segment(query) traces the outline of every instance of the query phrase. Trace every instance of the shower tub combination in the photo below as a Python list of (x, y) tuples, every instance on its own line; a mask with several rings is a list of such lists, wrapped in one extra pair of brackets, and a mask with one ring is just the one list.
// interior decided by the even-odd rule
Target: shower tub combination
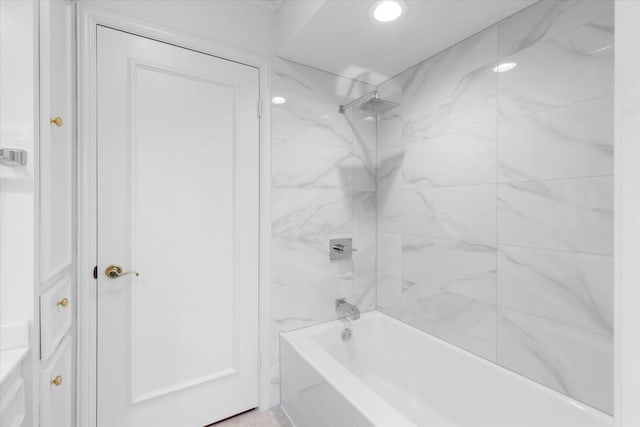
[[(281, 404), (297, 427), (351, 427), (368, 426), (391, 427), (411, 426), (522, 427), (612, 427), (613, 419), (605, 414), (396, 320), (380, 312), (368, 312), (355, 322), (340, 320), (281, 334), (280, 341), (281, 365)], [(348, 327), (352, 333), (348, 340), (343, 340), (342, 331)]]

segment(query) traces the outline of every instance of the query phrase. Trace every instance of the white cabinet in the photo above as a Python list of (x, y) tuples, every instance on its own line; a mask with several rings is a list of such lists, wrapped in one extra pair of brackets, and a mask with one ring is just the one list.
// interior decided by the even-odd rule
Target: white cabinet
[(64, 277), (40, 296), (41, 348), (41, 359), (48, 359), (54, 351), (56, 347), (68, 330), (72, 322), (72, 296), (71, 279), (68, 277)]
[(72, 405), (74, 381), (74, 377), (72, 368), (71, 337), (66, 337), (60, 344), (51, 358), (41, 369), (40, 380), (40, 427), (71, 427), (72, 421)]
[(41, 52), (40, 65), (41, 82), (40, 101), (41, 114), (40, 133), (40, 280), (44, 284), (72, 264), (73, 240), (73, 162), (74, 143), (72, 98), (73, 92), (73, 77), (72, 8), (66, 1), (42, 1), (40, 5), (41, 20), (40, 33)]
[(73, 365), (73, 329), (75, 289), (75, 251), (74, 212), (75, 196), (74, 171), (75, 167), (74, 94), (75, 80), (74, 2), (66, 0), (39, 0), (39, 58), (40, 74), (39, 97), (40, 116), (39, 131), (40, 135), (39, 152), (39, 284), (36, 291), (39, 299), (40, 365), (34, 369), (39, 373), (40, 387), (35, 394), (34, 405), (40, 406), (39, 417), (36, 410), (34, 426), (71, 427), (75, 420), (75, 385)]

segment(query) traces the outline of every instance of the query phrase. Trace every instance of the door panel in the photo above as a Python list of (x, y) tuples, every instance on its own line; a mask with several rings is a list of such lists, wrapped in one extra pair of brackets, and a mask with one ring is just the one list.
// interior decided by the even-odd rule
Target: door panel
[[(100, 26), (98, 38), (98, 427), (148, 426), (203, 426), (257, 405), (258, 200), (259, 124), (256, 112), (258, 93), (258, 71), (254, 68)], [(139, 273), (110, 278), (103, 273), (111, 263)]]

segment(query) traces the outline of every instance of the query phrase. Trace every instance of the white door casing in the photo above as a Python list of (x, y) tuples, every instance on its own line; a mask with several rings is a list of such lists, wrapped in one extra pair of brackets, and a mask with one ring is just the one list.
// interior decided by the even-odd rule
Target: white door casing
[[(258, 286), (259, 124), (256, 109), (259, 93), (259, 73), (256, 68), (100, 26), (97, 35), (97, 159), (98, 195), (97, 244), (98, 260), (97, 306), (97, 423), (98, 427), (202, 426), (258, 405)], [(112, 263), (140, 272), (113, 279), (105, 277), (105, 268)]]

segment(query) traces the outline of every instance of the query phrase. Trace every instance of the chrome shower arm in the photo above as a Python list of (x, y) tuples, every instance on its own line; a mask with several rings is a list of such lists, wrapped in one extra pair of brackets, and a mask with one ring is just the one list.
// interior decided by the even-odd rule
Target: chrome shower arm
[(377, 90), (373, 90), (350, 102), (346, 104), (342, 105), (339, 106), (339, 113), (344, 114), (345, 114), (347, 108), (363, 100), (364, 99), (373, 95), (375, 98), (379, 98), (379, 93)]

